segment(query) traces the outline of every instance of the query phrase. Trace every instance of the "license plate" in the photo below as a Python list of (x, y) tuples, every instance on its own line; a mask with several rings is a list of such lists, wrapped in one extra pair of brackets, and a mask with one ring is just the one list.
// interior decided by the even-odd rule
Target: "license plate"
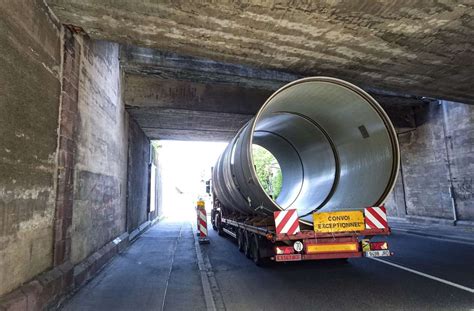
[(288, 261), (300, 261), (301, 259), (301, 254), (292, 254), (290, 255), (277, 255), (276, 254), (275, 259), (277, 262)]
[(378, 257), (391, 256), (390, 251), (388, 250), (378, 250), (374, 251), (370, 251), (364, 252), (365, 257)]

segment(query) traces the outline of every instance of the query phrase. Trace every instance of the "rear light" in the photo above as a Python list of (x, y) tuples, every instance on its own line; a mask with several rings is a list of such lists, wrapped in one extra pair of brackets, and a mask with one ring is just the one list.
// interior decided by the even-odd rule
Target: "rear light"
[(347, 243), (329, 243), (307, 244), (306, 247), (306, 251), (308, 254), (323, 253), (350, 252), (358, 252), (359, 250), (359, 246), (357, 242), (351, 242)]
[(294, 254), (295, 250), (294, 250), (293, 246), (276, 246), (275, 249), (275, 254), (279, 255)]
[(387, 242), (370, 242), (370, 250), (388, 250), (388, 246)]

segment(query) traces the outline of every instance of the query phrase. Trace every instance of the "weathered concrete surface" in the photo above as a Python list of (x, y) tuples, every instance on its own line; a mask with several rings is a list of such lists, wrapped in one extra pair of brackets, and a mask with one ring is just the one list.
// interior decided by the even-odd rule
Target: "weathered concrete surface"
[(426, 118), (427, 122), (412, 131), (399, 135), (399, 139), (402, 152), (402, 157), (401, 162), (405, 187), (407, 210), (408, 215), (444, 218), (450, 218), (452, 214), (451, 209), (451, 202), (449, 194), (449, 177), (446, 165), (446, 151), (445, 138), (443, 131), (442, 106), (433, 104), (415, 114), (415, 118), (422, 119)]
[(146, 0), (134, 1), (46, 0), (63, 23), (81, 26), (91, 37), (155, 48), (159, 50), (229, 62), (283, 70), (303, 75), (325, 75), (343, 78), (358, 84), (417, 95), (448, 99), (464, 102), (474, 102), (474, 96), (471, 89), (471, 78), (474, 62), (473, 57), (474, 13), (472, 1), (460, 1), (448, 0), (441, 2), (409, 1), (356, 1), (346, 2), (332, 1), (295, 3), (289, 0), (266, 2), (259, 1), (244, 3), (237, 2), (215, 3), (175, 2), (159, 3)]
[(415, 107), (412, 111), (413, 127), (400, 130), (399, 137), (402, 158), (400, 174), (397, 184), (387, 204), (389, 215), (408, 218), (419, 217), (443, 220), (452, 222), (454, 218), (450, 189), (452, 186), (456, 211), (456, 215), (460, 223), (474, 221), (474, 190), (472, 185), (474, 168), (474, 107), (470, 105), (442, 101)]
[(148, 205), (150, 175), (149, 171), (150, 159), (150, 141), (134, 120), (130, 118), (129, 123), (128, 148), (127, 198), (127, 218), (126, 222), (127, 230), (130, 233), (144, 222), (148, 220), (148, 216), (149, 204)]
[[(177, 80), (216, 85), (226, 84), (238, 87), (271, 91), (275, 91), (286, 84), (295, 80), (306, 77), (304, 75), (288, 73), (280, 70), (269, 70), (246, 65), (221, 62), (209, 59), (180, 55), (176, 53), (164, 52), (154, 49), (128, 45), (121, 46), (120, 61), (122, 70), (127, 74), (149, 76), (169, 80)], [(369, 87), (365, 87), (364, 89), (379, 100), (382, 98), (391, 102), (395, 98), (403, 103), (407, 104), (407, 100), (419, 99), (419, 96), (410, 95), (406, 92), (391, 92)]]
[(289, 82), (304, 77), (300, 75), (287, 73), (282, 71), (261, 69), (239, 64), (226, 63), (202, 58), (180, 55), (175, 53), (165, 52), (150, 48), (139, 47), (130, 45), (125, 45), (121, 47), (120, 60), (122, 69), (125, 73), (152, 76), (163, 79), (174, 80), (184, 80), (197, 83), (216, 84), (228, 84), (245, 88), (253, 88), (274, 91)]
[[(126, 74), (124, 95), (127, 110), (145, 132), (147, 136), (154, 139), (197, 140), (229, 141), (246, 122), (256, 114), (268, 97), (272, 94), (272, 90), (254, 87), (259, 85), (263, 87), (264, 79), (256, 83), (247, 81), (252, 87), (243, 87), (241, 82), (228, 79), (226, 83), (214, 83), (208, 79), (201, 82), (190, 81), (188, 77), (181, 76), (182, 80), (173, 80), (163, 79), (155, 75), (131, 74)], [(401, 130), (414, 127), (413, 109), (422, 106), (429, 101), (417, 97), (400, 94), (372, 93), (387, 112), (396, 126)], [(280, 87), (280, 82), (273, 82), (269, 79), (267, 87), (274, 86)], [(212, 77), (220, 76), (219, 72), (208, 72), (207, 77)], [(253, 77), (246, 75), (249, 80)]]
[(41, 1), (0, 1), (0, 8), (0, 242), (0, 296), (52, 266), (53, 219), (55, 204), (55, 181), (58, 116), (61, 88), (59, 71), (61, 62), (59, 25), (52, 21), (46, 8)]
[(63, 28), (62, 53), (63, 54), (62, 67), (61, 105), (59, 114), (58, 135), (57, 163), (56, 196), (56, 206), (54, 220), (53, 266), (69, 263), (71, 251), (71, 233), (73, 209), (74, 185), (74, 170), (76, 149), (77, 131), (79, 121), (77, 117), (78, 105), (78, 90), (80, 61), (81, 57), (80, 50), (80, 46), (73, 32), (67, 28)]
[(212, 140), (230, 140), (237, 130), (255, 114), (271, 93), (271, 91), (252, 88), (245, 88), (234, 85), (203, 83), (175, 80), (168, 80), (150, 76), (126, 74), (124, 85), (124, 99), (127, 110), (134, 119), (138, 122), (145, 133), (150, 139)]
[(465, 220), (474, 221), (474, 125), (474, 107), (457, 103), (444, 102), (442, 102), (444, 125), (447, 149), (447, 163), (452, 182), (457, 212), (457, 216), (460, 221)]
[(121, 98), (121, 78), (118, 59), (119, 49), (117, 44), (83, 39), (81, 43), (81, 69), (79, 79), (79, 119), (75, 173), (75, 185), (73, 215), (72, 246), (71, 261), (77, 263), (99, 248), (125, 231), (126, 205), (127, 157), (128, 123)]
[[(241, 126), (253, 116), (272, 93), (284, 85), (303, 76), (284, 73), (280, 71), (259, 69), (248, 66), (219, 62), (207, 59), (179, 55), (174, 53), (165, 53), (152, 49), (133, 46), (121, 47), (121, 67), (125, 74), (125, 99), (128, 111), (146, 132), (149, 137), (165, 139), (212, 140), (230, 140)], [(406, 118), (405, 109), (422, 104), (428, 100), (415, 96), (367, 88), (365, 89), (380, 102), (394, 120), (400, 127), (411, 126), (412, 120)]]

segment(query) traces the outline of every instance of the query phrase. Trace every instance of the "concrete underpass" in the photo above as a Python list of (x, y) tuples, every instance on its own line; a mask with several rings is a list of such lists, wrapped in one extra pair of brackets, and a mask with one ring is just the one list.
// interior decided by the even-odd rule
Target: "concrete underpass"
[[(292, 1), (202, 4), (187, 2), (60, 0), (0, 1), (0, 310), (336, 310), (371, 309), (394, 310), (469, 310), (474, 308), (474, 95), (473, 91), (474, 55), (474, 7), (470, 1), (418, 2), (393, 1), (388, 4), (374, 1), (296, 3)], [(385, 203), (392, 232), (387, 238), (393, 257), (278, 263), (258, 267), (238, 250), (235, 239), (228, 235), (219, 236), (208, 223), (210, 244), (198, 244), (194, 204), (199, 194), (180, 187), (170, 175), (201, 188), (205, 178), (185, 173), (185, 168), (216, 162), (218, 153), (257, 112), (271, 94), (290, 81), (312, 76), (328, 76), (342, 79), (361, 87), (380, 103), (394, 125), (400, 145), (400, 168), (395, 186)], [(212, 153), (210, 142), (221, 143)], [(168, 146), (183, 144), (179, 151)], [(180, 201), (177, 193), (189, 199)], [(212, 202), (206, 201), (208, 213)]]

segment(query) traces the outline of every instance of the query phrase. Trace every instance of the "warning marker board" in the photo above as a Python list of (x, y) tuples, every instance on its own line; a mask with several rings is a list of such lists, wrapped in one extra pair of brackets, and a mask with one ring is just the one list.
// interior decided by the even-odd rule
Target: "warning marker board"
[(380, 206), (378, 207), (369, 207), (364, 210), (366, 226), (367, 229), (387, 229), (388, 227), (386, 208), (384, 206)]
[(292, 235), (300, 232), (299, 221), (296, 209), (289, 209), (291, 210), (279, 211), (274, 212), (274, 217), (276, 229), (276, 234), (288, 234)]
[(364, 216), (362, 211), (341, 211), (339, 212), (335, 212), (313, 213), (314, 231), (320, 233), (345, 232), (359, 231), (363, 231), (365, 228)]

